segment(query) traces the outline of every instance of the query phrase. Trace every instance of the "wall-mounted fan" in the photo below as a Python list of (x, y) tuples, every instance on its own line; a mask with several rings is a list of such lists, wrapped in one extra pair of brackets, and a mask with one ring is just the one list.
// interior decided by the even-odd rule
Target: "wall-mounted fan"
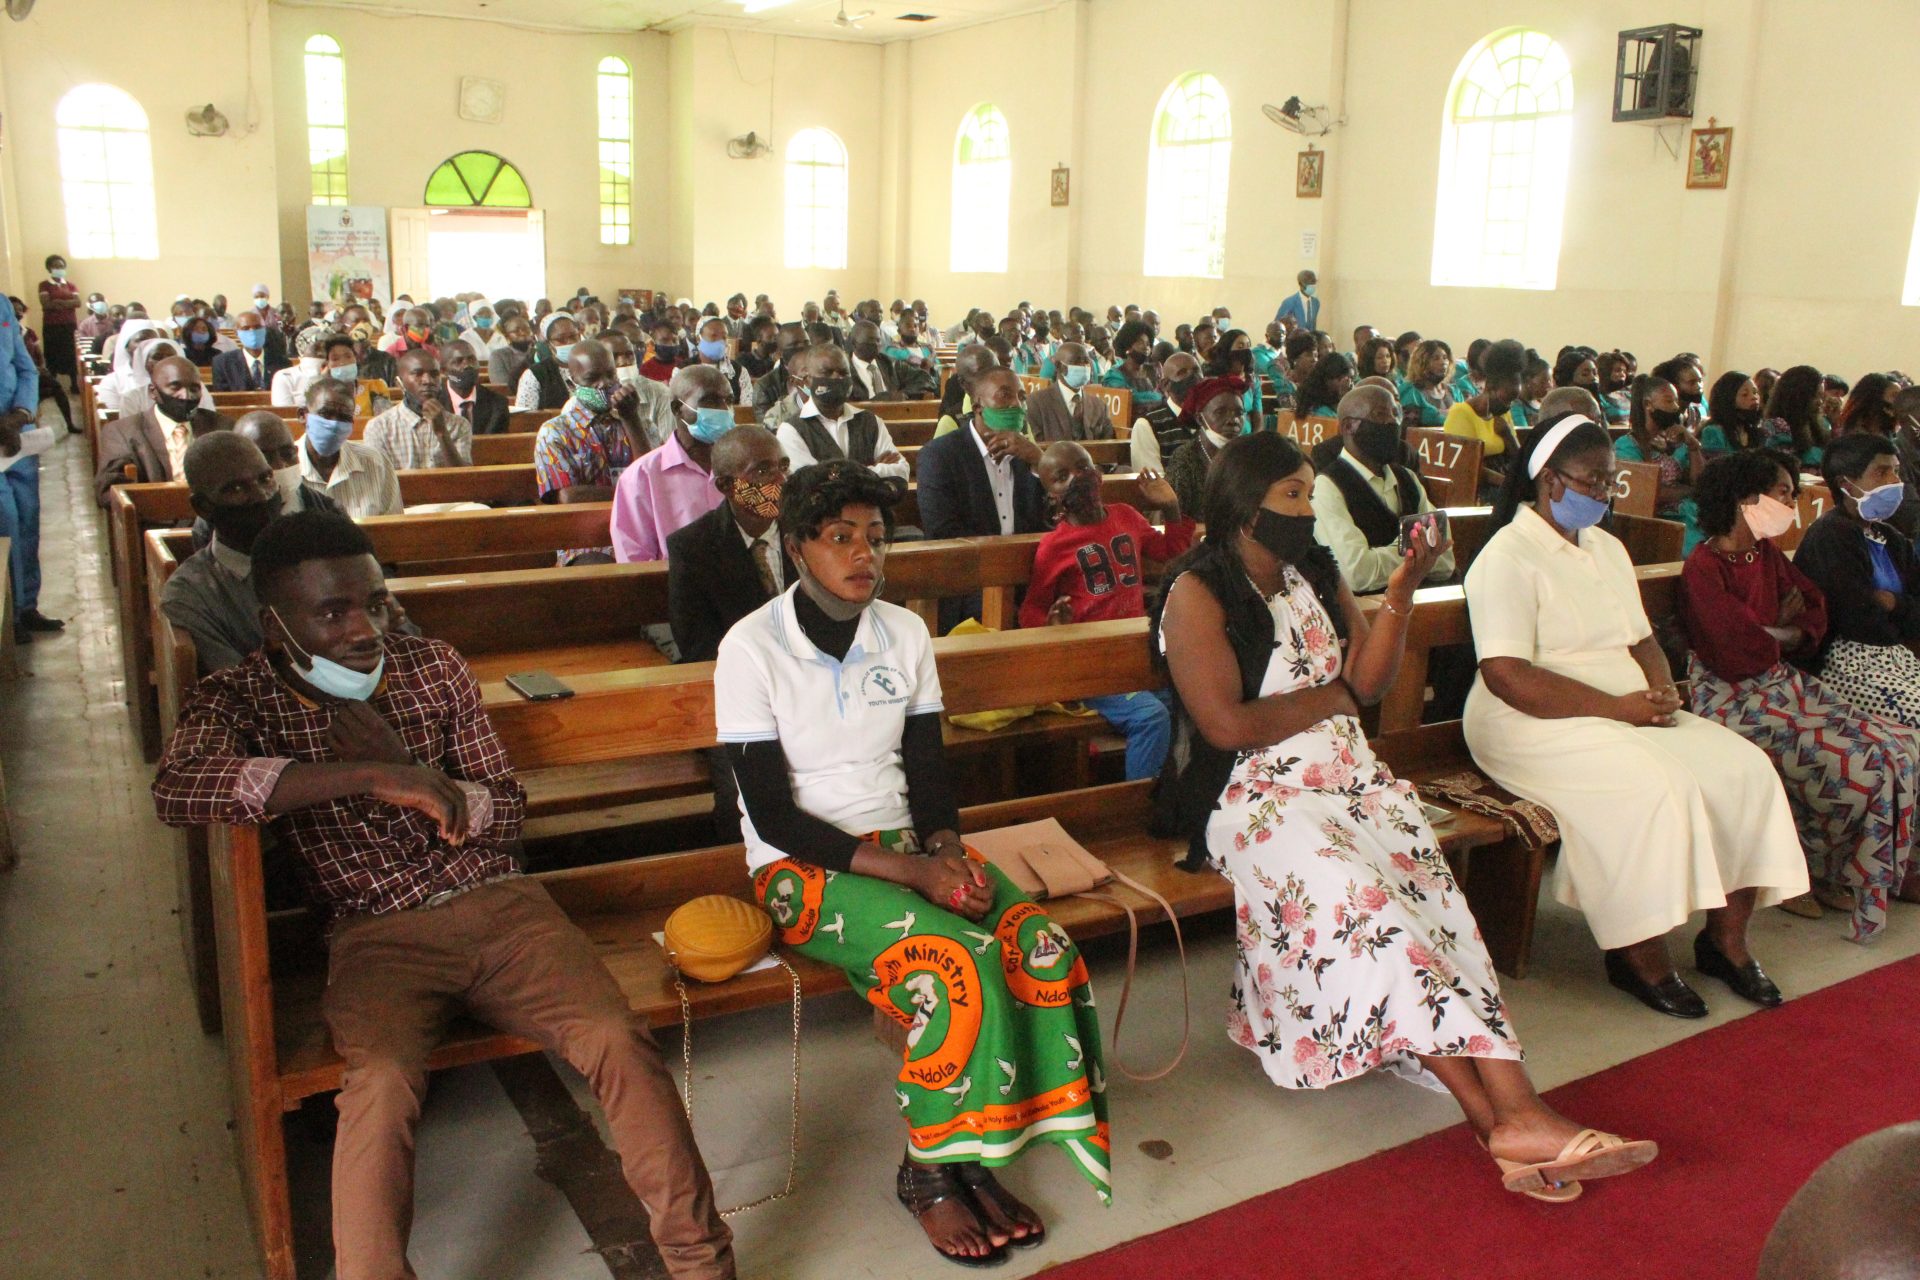
[(219, 137), (227, 134), (230, 127), (228, 119), (210, 103), (200, 108), (187, 112), (185, 118), (187, 127), (190, 134), (197, 137)]
[(1343, 121), (1330, 121), (1327, 107), (1322, 106), (1306, 107), (1298, 96), (1288, 97), (1284, 105), (1263, 104), (1262, 109), (1267, 118), (1289, 131), (1309, 136), (1324, 136)]
[(5, 0), (6, 14), (16, 21), (25, 21), (34, 8), (36, 0)]

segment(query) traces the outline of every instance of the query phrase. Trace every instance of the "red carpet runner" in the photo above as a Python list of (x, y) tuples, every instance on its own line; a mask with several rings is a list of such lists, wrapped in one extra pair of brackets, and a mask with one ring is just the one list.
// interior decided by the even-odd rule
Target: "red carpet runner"
[[(1494, 1168), (1462, 1124), (1115, 1249), (1049, 1270), (1046, 1280), (1371, 1280), (1501, 1280), (1540, 1277), (1567, 1280), (1751, 1280), (1766, 1234), (1789, 1198), (1823, 1161), (1854, 1138), (1920, 1115), (1907, 1077), (1920, 1049), (1920, 956), (1721, 1026), (1555, 1090), (1548, 1101), (1583, 1124), (1660, 1142), (1661, 1157), (1641, 1172), (1591, 1184), (1579, 1202), (1559, 1207), (1501, 1191)], [(1736, 999), (1719, 983), (1701, 980), (1710, 1002)]]

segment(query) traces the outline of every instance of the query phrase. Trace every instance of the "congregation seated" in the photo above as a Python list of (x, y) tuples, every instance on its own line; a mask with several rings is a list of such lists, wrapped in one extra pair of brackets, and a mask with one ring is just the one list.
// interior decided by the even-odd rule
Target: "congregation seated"
[[(838, 461), (800, 469), (787, 482), (780, 501), (780, 532), (796, 574), (795, 585), (733, 626), (721, 644), (714, 677), (716, 735), (728, 751), (740, 789), (747, 862), (755, 891), (784, 947), (842, 969), (852, 988), (907, 1030), (906, 1061), (889, 1081), (907, 1125), (906, 1152), (896, 1176), (897, 1195), (942, 1257), (997, 1263), (1010, 1245), (1038, 1242), (1047, 1232), (1041, 1216), (999, 1183), (993, 1172), (1030, 1148), (1058, 1145), (1104, 1203), (1110, 1199), (1109, 1139), (1100, 1028), (1084, 963), (1070, 938), (998, 869), (972, 855), (962, 840), (944, 758), (941, 685), (927, 628), (913, 612), (878, 599), (897, 487), (854, 463)], [(977, 962), (980, 941), (998, 936), (1010, 961)], [(919, 950), (946, 957), (940, 966), (906, 961)], [(949, 1005), (977, 1012), (962, 1023)]]
[(1790, 455), (1758, 450), (1720, 457), (1706, 467), (1698, 488), (1699, 520), (1706, 537), (1686, 560), (1680, 613), (1689, 641), (1690, 702), (1696, 713), (1726, 725), (1769, 754), (1785, 786), (1818, 900), (1801, 913), (1817, 916), (1823, 903), (1849, 911), (1852, 940), (1865, 943), (1881, 936), (1891, 896), (1920, 897), (1920, 879), (1912, 868), (1912, 810), (1920, 789), (1920, 729), (1857, 709), (1797, 665), (1817, 655), (1828, 628), (1827, 603), (1816, 585), (1772, 541), (1794, 526), (1797, 469)]
[(1355, 384), (1354, 368), (1347, 356), (1334, 352), (1329, 352), (1318, 357), (1306, 377), (1297, 385), (1293, 408), (1297, 418), (1309, 416), (1328, 418), (1335, 416), (1338, 402)]
[(1451, 384), (1453, 365), (1451, 347), (1444, 341), (1434, 337), (1420, 342), (1409, 357), (1401, 398), (1403, 421), (1408, 428), (1443, 428), (1455, 400)]
[(329, 943), (325, 1020), (345, 1066), (333, 1160), (332, 1200), (336, 1267), (343, 1276), (404, 1276), (413, 1205), (414, 1134), (426, 1091), (426, 1057), (460, 1008), (538, 1042), (580, 1070), (600, 1102), (631, 1189), (648, 1206), (652, 1236), (673, 1276), (732, 1280), (732, 1246), (677, 1091), (656, 1045), (589, 943), (536, 881), (521, 876), (511, 847), (520, 833), (527, 798), (481, 703), (479, 685), (459, 654), (445, 644), (392, 632), (390, 599), (367, 535), (341, 516), (303, 512), (267, 526), (254, 541), (251, 568), (266, 643), (242, 663), (211, 675), (190, 695), (151, 787), (158, 816), (169, 825), (254, 824), (270, 827), (292, 857), (308, 899), (325, 914)]
[[(1828, 632), (1809, 668), (1838, 699), (1865, 712), (1920, 730), (1920, 660), (1910, 646), (1920, 642), (1920, 571), (1910, 541), (1887, 521), (1897, 512), (1905, 489), (1894, 442), (1868, 433), (1839, 437), (1826, 448), (1821, 471), (1831, 495), (1831, 506), (1805, 531), (1795, 555), (1795, 567), (1815, 584), (1828, 603)], [(1782, 386), (1795, 370), (1782, 374)]]
[[(1210, 866), (1232, 882), (1238, 920), (1229, 1038), (1253, 1053), (1275, 1085), (1318, 1090), (1381, 1068), (1454, 1097), (1510, 1190), (1552, 1203), (1572, 1200), (1586, 1180), (1629, 1172), (1656, 1157), (1656, 1145), (1583, 1129), (1543, 1102), (1534, 1090), (1489, 957), (1414, 791), (1374, 757), (1358, 720), (1359, 705), (1378, 699), (1393, 679), (1404, 651), (1413, 591), (1432, 569), (1442, 545), (1417, 543), (1390, 579), (1386, 607), (1367, 621), (1329, 552), (1314, 540), (1313, 466), (1294, 441), (1271, 432), (1234, 439), (1222, 450), (1207, 488), (1204, 542), (1169, 570), (1156, 618), (1155, 651), (1171, 676), (1188, 753), (1164, 806), (1174, 832), (1188, 842), (1187, 867)], [(1444, 994), (1435, 999), (1434, 972), (1444, 973)]]
[(331, 331), (321, 326), (313, 326), (299, 332), (293, 339), (296, 361), (272, 376), (270, 390), (270, 403), (281, 408), (303, 404), (307, 390), (315, 381), (328, 375), (326, 347)]
[(1245, 383), (1237, 377), (1202, 378), (1184, 388), (1168, 383), (1168, 401), (1180, 403), (1180, 420), (1195, 433), (1189, 441), (1174, 451), (1168, 461), (1165, 474), (1183, 510), (1194, 511), (1203, 508), (1210, 467), (1224, 446), (1250, 430), (1243, 398)]
[(717, 315), (704, 316), (694, 330), (693, 360), (717, 369), (727, 381), (735, 404), (746, 403), (751, 387), (750, 375), (729, 353), (727, 320)]
[[(621, 381), (615, 373), (610, 352), (602, 342), (590, 339), (567, 345), (569, 394), (560, 412), (539, 427), (534, 446), (535, 479), (541, 503), (609, 502), (615, 498), (615, 485), (632, 463), (650, 453), (651, 445), (643, 419), (643, 398), (636, 382)], [(615, 558), (612, 544), (602, 547), (559, 551), (559, 564), (606, 563)]]
[(897, 386), (903, 398), (915, 400), (937, 398), (941, 391), (938, 366), (932, 346), (924, 340), (921, 321), (910, 309), (900, 314), (883, 352), (892, 363), (896, 376)]
[(816, 345), (799, 356), (793, 393), (797, 398), (797, 412), (776, 422), (770, 415), (768, 425), (776, 425), (780, 442), (795, 470), (819, 462), (851, 460), (883, 476), (905, 482), (910, 476), (910, 466), (896, 448), (885, 422), (870, 410), (854, 407), (855, 391), (847, 354), (835, 345)]
[(513, 407), (517, 410), (557, 410), (566, 405), (572, 392), (570, 355), (582, 336), (579, 327), (567, 311), (550, 312), (540, 325), (540, 341), (531, 349), (525, 369), (519, 377)]
[(1135, 320), (1123, 325), (1112, 341), (1117, 362), (1099, 379), (1103, 385), (1129, 390), (1135, 409), (1143, 413), (1163, 400), (1164, 394), (1157, 383), (1152, 368), (1155, 332), (1144, 320)]
[(1762, 447), (1765, 443), (1762, 427), (1761, 399), (1756, 383), (1744, 372), (1729, 369), (1715, 380), (1708, 394), (1708, 418), (1699, 431), (1701, 442), (1709, 457)]
[(1585, 416), (1560, 414), (1537, 426), (1511, 464), (1492, 518), (1495, 530), (1466, 574), (1465, 590), (1480, 672), (1465, 704), (1465, 740), (1482, 772), (1501, 787), (1554, 813), (1562, 839), (1554, 893), (1562, 903), (1582, 911), (1604, 954), (1608, 981), (1657, 1011), (1686, 1019), (1706, 1016), (1707, 1005), (1671, 966), (1664, 935), (1703, 908), (1708, 922), (1693, 944), (1696, 967), (1759, 1005), (1780, 1004), (1782, 995), (1747, 947), (1747, 925), (1753, 911), (1807, 891), (1806, 868), (1784, 792), (1766, 755), (1723, 726), (1687, 713), (1646, 612), (1625, 547), (1597, 525), (1607, 513), (1616, 462), (1607, 429)]
[(108, 505), (113, 487), (125, 483), (155, 483), (181, 479), (183, 457), (193, 441), (209, 433), (231, 428), (231, 421), (205, 403), (207, 397), (196, 366), (179, 355), (162, 355), (150, 365), (151, 390), (144, 407), (134, 414), (112, 418), (100, 429), (99, 446), (100, 465), (93, 480), (97, 499), (102, 508)]
[(975, 383), (990, 370), (1007, 367), (1005, 359), (996, 348), (994, 340), (961, 347), (955, 358), (951, 374), (939, 405), (940, 416), (934, 434), (936, 440), (957, 431), (975, 409), (974, 393)]
[(1178, 452), (1198, 438), (1198, 425), (1185, 408), (1192, 391), (1203, 380), (1198, 361), (1190, 354), (1176, 352), (1160, 364), (1159, 397), (1142, 406), (1136, 396), (1134, 401), (1135, 417), (1129, 435), (1129, 459), (1134, 470), (1165, 470)]
[(1797, 365), (1787, 369), (1779, 375), (1766, 399), (1762, 428), (1766, 446), (1790, 450), (1806, 469), (1819, 469), (1829, 435), (1823, 411), (1824, 382), (1820, 370), (1808, 365)]
[(855, 321), (849, 331), (847, 349), (850, 357), (851, 399), (857, 402), (894, 401), (908, 398), (903, 391), (900, 374), (891, 357), (884, 353), (879, 325), (870, 320)]
[[(1318, 540), (1331, 551), (1350, 590), (1363, 595), (1382, 591), (1403, 560), (1399, 545), (1401, 518), (1434, 510), (1416, 466), (1409, 466), (1400, 407), (1393, 393), (1377, 385), (1360, 385), (1348, 393), (1338, 405), (1338, 451), (1318, 467), (1311, 494)], [(1428, 580), (1445, 583), (1455, 574), (1455, 560), (1451, 547), (1435, 558)]]
[(512, 388), (516, 395), (533, 346), (533, 328), (524, 315), (517, 311), (512, 314), (500, 316), (500, 336), (504, 342), (492, 347), (487, 358), (488, 378), (494, 387)]
[(714, 366), (695, 364), (677, 369), (670, 388), (674, 429), (664, 444), (639, 456), (621, 472), (612, 495), (613, 511), (611, 522), (614, 558), (623, 563), (665, 559), (669, 535), (723, 504), (724, 498), (715, 481), (710, 458), (715, 444), (734, 429), (732, 387)]
[(1112, 417), (1104, 401), (1083, 392), (1092, 380), (1093, 371), (1090, 351), (1082, 343), (1069, 341), (1060, 343), (1050, 358), (1050, 383), (1030, 393), (1027, 399), (1027, 415), (1032, 433), (1039, 442), (1050, 442), (1064, 440), (1110, 440), (1114, 436)]
[(306, 409), (299, 453), (301, 480), (324, 491), (349, 517), (358, 520), (374, 516), (402, 514), (404, 507), (395, 470), (383, 452), (351, 438), (354, 420), (354, 390), (347, 382), (325, 376), (310, 383), (304, 395)]
[(470, 344), (455, 343), (448, 345), (439, 361), (447, 403), (456, 415), (466, 423), (472, 436), (499, 434), (509, 430), (511, 411), (507, 398), (480, 381), (480, 361)]
[[(398, 358), (402, 400), (368, 421), (363, 438), (368, 447), (380, 451), (396, 471), (472, 465), (473, 423), (452, 408), (441, 374), (439, 358), (422, 348), (406, 352)], [(456, 340), (448, 349), (465, 348), (465, 358), (471, 363), (471, 348)]]
[(775, 340), (775, 364), (754, 383), (752, 406), (761, 422), (775, 427), (798, 409), (791, 396), (792, 364), (811, 344), (802, 325), (790, 323), (777, 326)]
[(1690, 553), (1701, 539), (1692, 492), (1706, 464), (1707, 450), (1698, 425), (1698, 411), (1690, 406), (1683, 407), (1683, 397), (1674, 381), (1657, 373), (1637, 376), (1632, 385), (1626, 436), (1615, 443), (1617, 460), (1655, 464), (1659, 471), (1657, 510), (1661, 516), (1679, 521), (1688, 527), (1682, 553)]

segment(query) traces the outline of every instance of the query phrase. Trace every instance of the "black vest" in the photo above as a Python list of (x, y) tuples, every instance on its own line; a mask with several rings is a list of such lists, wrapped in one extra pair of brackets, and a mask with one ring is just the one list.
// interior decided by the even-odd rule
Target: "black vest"
[(861, 410), (847, 422), (848, 449), (844, 452), (815, 416), (797, 416), (788, 420), (806, 443), (816, 462), (823, 463), (847, 458), (869, 468), (873, 465), (878, 435), (878, 420), (871, 411)]
[(1366, 537), (1369, 547), (1382, 547), (1397, 540), (1401, 516), (1413, 514), (1418, 510), (1419, 480), (1403, 467), (1391, 464), (1390, 470), (1396, 486), (1400, 513), (1390, 511), (1358, 470), (1339, 461), (1337, 456), (1322, 472), (1331, 479), (1342, 495), (1354, 524)]

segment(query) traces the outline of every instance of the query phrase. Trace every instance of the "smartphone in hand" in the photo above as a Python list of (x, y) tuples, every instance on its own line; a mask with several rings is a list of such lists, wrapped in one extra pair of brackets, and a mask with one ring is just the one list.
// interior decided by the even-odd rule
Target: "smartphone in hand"
[(1449, 536), (1449, 520), (1445, 510), (1436, 510), (1425, 513), (1405, 516), (1400, 519), (1398, 547), (1402, 557), (1414, 547), (1413, 538), (1421, 538), (1427, 545), (1437, 547), (1445, 544)]

